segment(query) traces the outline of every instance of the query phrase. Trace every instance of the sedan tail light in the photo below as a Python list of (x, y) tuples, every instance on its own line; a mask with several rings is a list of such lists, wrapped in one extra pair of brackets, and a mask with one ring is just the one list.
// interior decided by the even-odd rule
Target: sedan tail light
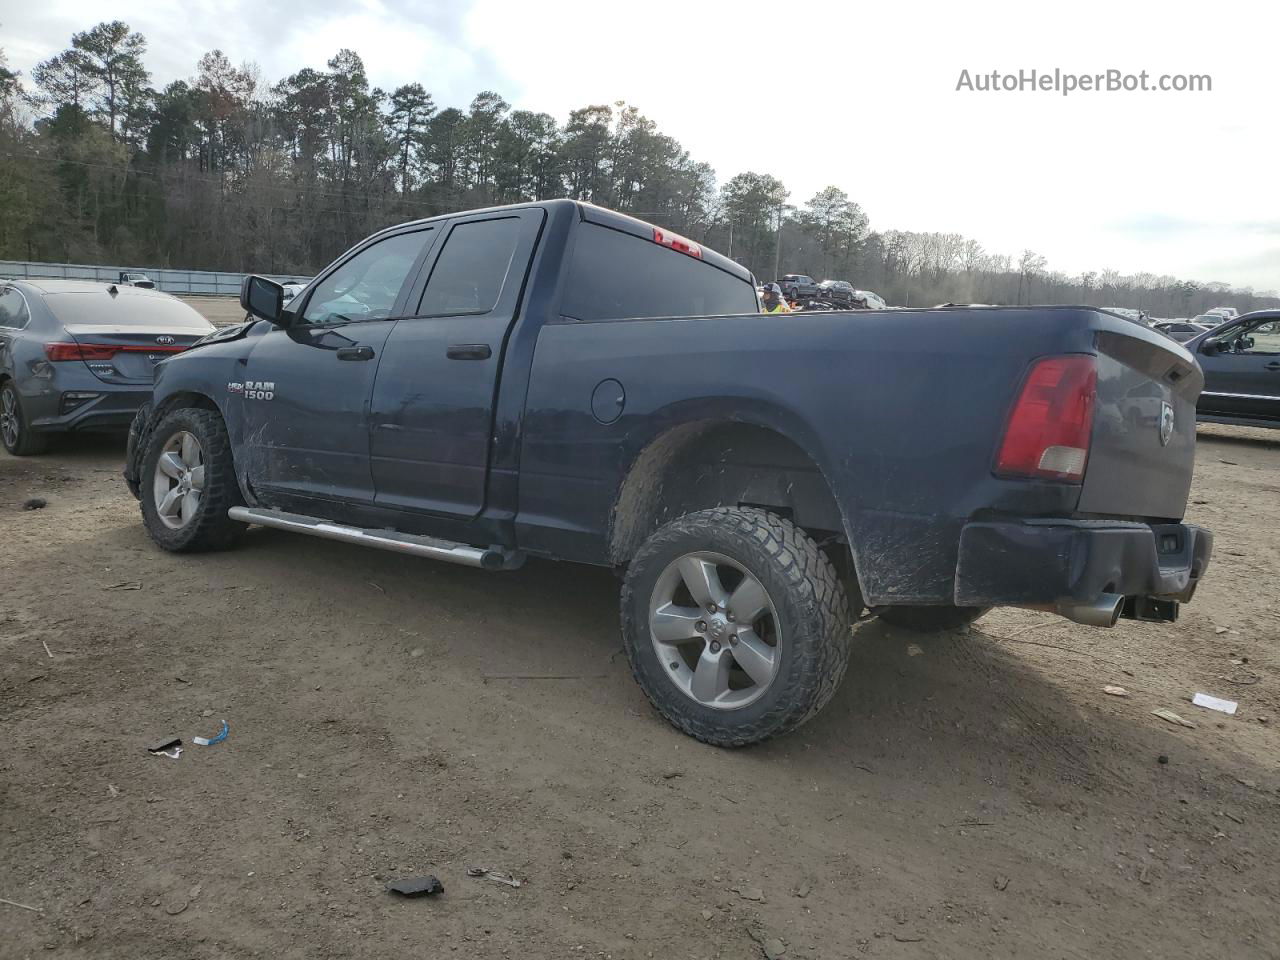
[(151, 354), (162, 353), (175, 353), (184, 351), (186, 346), (160, 346), (77, 343), (47, 343), (44, 348), (47, 358), (54, 362), (77, 361), (102, 361), (111, 360), (118, 352), (138, 352)]
[(1035, 478), (1079, 483), (1084, 477), (1091, 438), (1097, 379), (1096, 358), (1087, 354), (1043, 358), (1032, 368), (1011, 411), (994, 471), (1003, 476)]

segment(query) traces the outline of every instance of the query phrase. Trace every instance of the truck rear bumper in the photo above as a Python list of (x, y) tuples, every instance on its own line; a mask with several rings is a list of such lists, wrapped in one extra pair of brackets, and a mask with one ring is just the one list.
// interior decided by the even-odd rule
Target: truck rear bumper
[[(955, 604), (962, 606), (1032, 606), (1093, 603), (1106, 594), (1127, 597), (1126, 615), (1167, 620), (1176, 616), (1176, 603), (1190, 601), (1211, 557), (1213, 536), (1204, 528), (1183, 524), (1152, 524), (1118, 521), (1044, 519), (1038, 520), (971, 522), (964, 527), (961, 537), (955, 583)], [(1147, 601), (1164, 601), (1156, 606), (1170, 615), (1146, 616), (1142, 613), (1154, 606)]]

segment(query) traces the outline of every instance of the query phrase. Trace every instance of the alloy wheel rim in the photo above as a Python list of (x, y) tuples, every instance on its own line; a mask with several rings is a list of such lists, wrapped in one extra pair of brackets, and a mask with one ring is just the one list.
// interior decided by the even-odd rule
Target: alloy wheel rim
[(170, 529), (181, 529), (191, 522), (198, 510), (205, 483), (205, 463), (203, 449), (195, 435), (187, 431), (179, 431), (171, 436), (164, 445), (156, 464), (153, 481), (153, 497), (159, 519)]
[(16, 447), (19, 435), (19, 425), (16, 400), (11, 387), (0, 392), (0, 434), (8, 447)]
[(657, 580), (648, 605), (651, 643), (666, 676), (683, 694), (704, 707), (720, 710), (738, 710), (755, 702), (767, 692), (779, 674), (782, 650), (782, 638), (774, 605), (760, 580), (738, 563), (718, 553), (699, 552), (682, 555), (667, 566)]

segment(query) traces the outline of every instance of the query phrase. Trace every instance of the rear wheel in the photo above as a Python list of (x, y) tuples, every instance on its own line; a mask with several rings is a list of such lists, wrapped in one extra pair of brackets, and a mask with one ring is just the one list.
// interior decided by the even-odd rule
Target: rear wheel
[(627, 570), (622, 598), (623, 639), (635, 677), (657, 711), (683, 732), (713, 745), (738, 747), (793, 730), (817, 713), (830, 699), (847, 669), (850, 638), (848, 604), (836, 570), (814, 541), (788, 521), (757, 509), (717, 508), (687, 515), (661, 528), (639, 550)]
[(145, 525), (153, 540), (167, 550), (178, 552), (225, 549), (236, 544), (247, 525), (228, 519), (228, 508), (242, 503), (225, 426), (218, 412), (197, 408), (181, 408), (165, 416), (150, 435), (140, 474), (140, 504)]
[(922, 633), (937, 632), (957, 629), (972, 623), (989, 612), (990, 607), (963, 607), (950, 605), (922, 606), (890, 606), (880, 611), (878, 615), (880, 619), (891, 625)]
[(47, 437), (32, 432), (26, 418), (17, 389), (12, 381), (5, 381), (0, 388), (0, 441), (8, 452), (15, 456), (25, 456), (43, 453), (47, 447)]

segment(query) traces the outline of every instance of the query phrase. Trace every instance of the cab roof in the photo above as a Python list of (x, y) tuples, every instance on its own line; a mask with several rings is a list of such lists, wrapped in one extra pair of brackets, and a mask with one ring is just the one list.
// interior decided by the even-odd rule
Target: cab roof
[[(561, 198), (459, 211), (395, 225), (378, 234), (421, 223), (436, 223), (459, 217), (526, 209), (541, 209), (549, 213), (571, 210), (579, 221), (595, 223), (652, 240), (655, 230), (662, 230), (670, 236), (673, 232), (646, 221), (584, 201)], [(754, 283), (754, 277), (746, 267), (701, 244), (697, 244), (702, 254), (700, 259), (745, 281)]]

